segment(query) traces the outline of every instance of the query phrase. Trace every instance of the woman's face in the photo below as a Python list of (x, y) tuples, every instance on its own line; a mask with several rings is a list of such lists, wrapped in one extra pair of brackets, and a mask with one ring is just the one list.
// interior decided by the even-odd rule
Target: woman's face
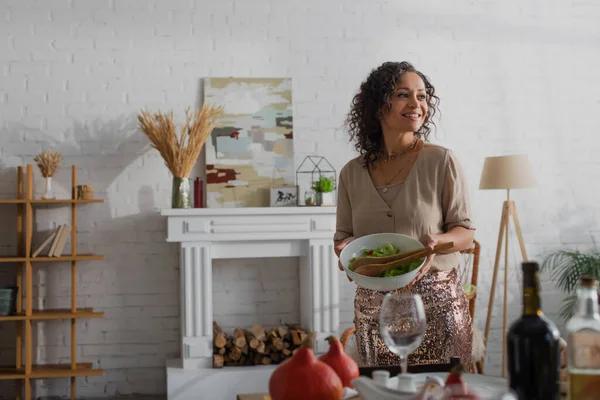
[(382, 111), (380, 119), (382, 128), (400, 133), (409, 132), (415, 132), (419, 130), (425, 120), (428, 111), (427, 98), (424, 82), (419, 75), (413, 72), (405, 72), (396, 86), (395, 92), (391, 95), (390, 99), (391, 107)]

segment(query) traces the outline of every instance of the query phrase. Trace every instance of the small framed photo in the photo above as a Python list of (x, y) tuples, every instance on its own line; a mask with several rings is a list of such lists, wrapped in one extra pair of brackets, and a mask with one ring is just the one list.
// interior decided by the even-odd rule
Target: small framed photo
[(278, 186), (276, 187), (271, 187), (270, 192), (270, 206), (274, 207), (297, 206), (298, 202), (298, 190), (297, 186)]

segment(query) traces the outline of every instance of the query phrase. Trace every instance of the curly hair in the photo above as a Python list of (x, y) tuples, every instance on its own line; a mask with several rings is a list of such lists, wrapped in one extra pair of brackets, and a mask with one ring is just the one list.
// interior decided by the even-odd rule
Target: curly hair
[(396, 90), (396, 86), (406, 72), (413, 72), (419, 75), (425, 84), (428, 108), (428, 112), (422, 125), (415, 134), (419, 139), (427, 141), (431, 129), (430, 125), (435, 125), (431, 118), (438, 112), (439, 99), (435, 93), (435, 89), (427, 77), (408, 62), (386, 62), (372, 71), (367, 78), (361, 85), (359, 90), (352, 100), (351, 107), (345, 122), (351, 139), (355, 141), (355, 148), (363, 158), (365, 168), (377, 161), (383, 149), (383, 136), (379, 116), (382, 111), (391, 108), (391, 97)]

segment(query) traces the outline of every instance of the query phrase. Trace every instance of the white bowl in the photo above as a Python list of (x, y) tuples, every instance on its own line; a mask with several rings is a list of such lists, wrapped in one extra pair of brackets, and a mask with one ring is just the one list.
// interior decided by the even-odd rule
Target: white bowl
[(362, 256), (362, 249), (373, 249), (385, 244), (390, 243), (398, 247), (401, 252), (409, 251), (425, 247), (422, 243), (416, 239), (406, 235), (393, 233), (378, 233), (357, 238), (344, 247), (340, 255), (340, 261), (345, 271), (348, 275), (356, 284), (369, 289), (381, 291), (388, 291), (398, 289), (407, 285), (415, 278), (425, 262), (425, 259), (419, 267), (408, 273), (399, 276), (383, 278), (379, 277), (369, 277), (358, 274), (348, 269), (351, 258)]

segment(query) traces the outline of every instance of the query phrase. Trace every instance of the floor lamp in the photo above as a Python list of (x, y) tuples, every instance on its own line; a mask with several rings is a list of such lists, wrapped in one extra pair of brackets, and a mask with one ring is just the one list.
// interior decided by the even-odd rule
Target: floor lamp
[(501, 189), (507, 191), (507, 199), (503, 203), (493, 274), (493, 278), (490, 293), (485, 330), (485, 342), (487, 346), (499, 266), (504, 241), (504, 285), (503, 308), (502, 373), (502, 377), (505, 377), (507, 307), (508, 267), (509, 224), (512, 217), (524, 262), (527, 261), (527, 256), (515, 204), (510, 199), (510, 190), (534, 187), (535, 182), (531, 166), (526, 155), (508, 155), (510, 156), (489, 157), (485, 159), (479, 189), (483, 190), (492, 189)]

